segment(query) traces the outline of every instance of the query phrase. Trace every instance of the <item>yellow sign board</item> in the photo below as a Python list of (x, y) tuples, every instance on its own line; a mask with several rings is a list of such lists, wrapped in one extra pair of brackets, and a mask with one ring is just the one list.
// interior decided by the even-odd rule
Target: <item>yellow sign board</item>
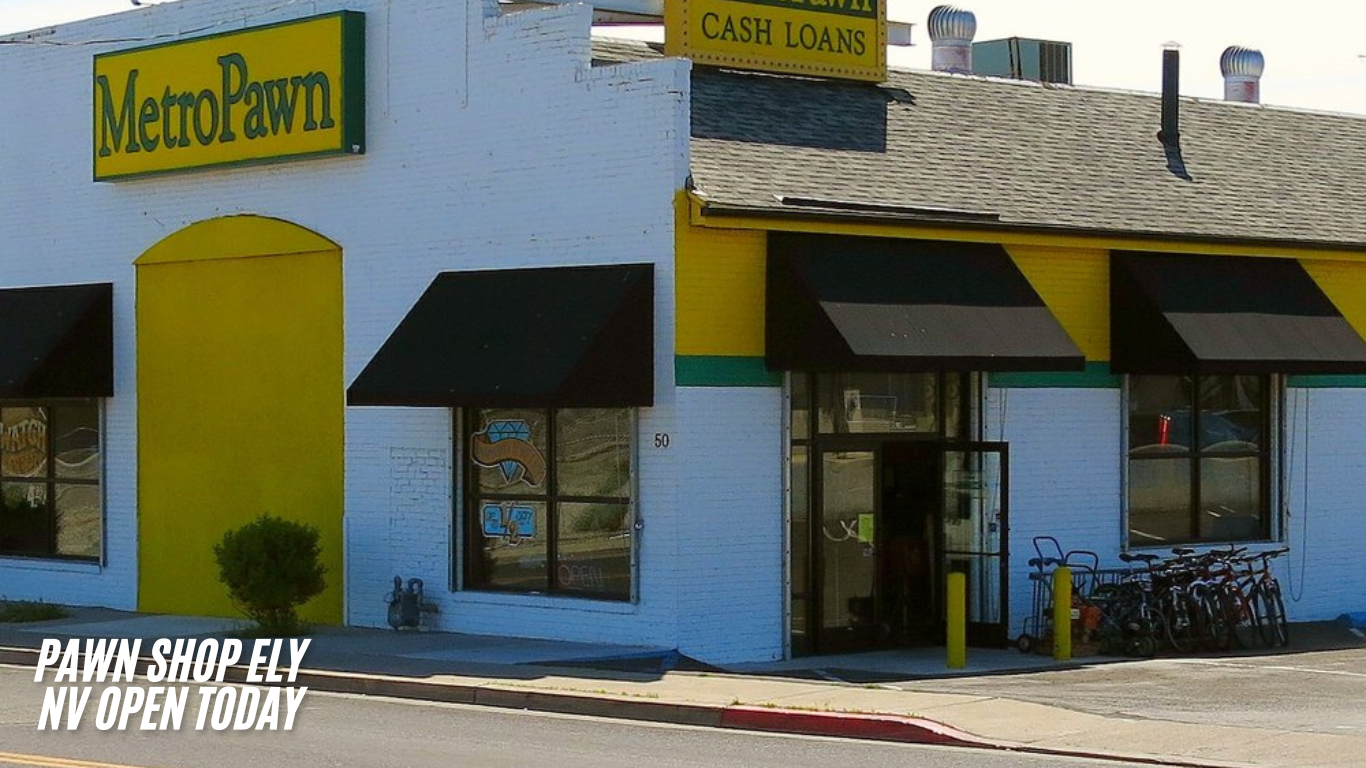
[(826, 77), (880, 82), (886, 79), (886, 0), (665, 0), (665, 54), (687, 57), (700, 64)]
[(220, 165), (265, 162), (320, 155), (364, 153), (364, 15), (347, 11), (211, 36), (98, 55), (94, 61), (93, 155), (95, 181)]

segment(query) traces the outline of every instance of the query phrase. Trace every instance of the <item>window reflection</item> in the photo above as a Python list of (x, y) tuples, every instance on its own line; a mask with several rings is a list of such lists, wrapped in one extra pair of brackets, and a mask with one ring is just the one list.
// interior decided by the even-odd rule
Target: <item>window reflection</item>
[(1131, 451), (1148, 453), (1180, 453), (1191, 449), (1191, 406), (1193, 379), (1187, 376), (1131, 376), (1129, 399), (1129, 442)]
[(562, 591), (628, 601), (631, 590), (630, 557), (631, 534), (629, 506), (622, 504), (584, 503), (561, 503), (558, 509), (557, 565), (555, 571), (555, 586)]
[(1199, 539), (1204, 540), (1233, 541), (1260, 537), (1263, 527), (1263, 505), (1261, 497), (1261, 461), (1258, 456), (1244, 457), (1212, 457), (1204, 459), (1201, 464), (1201, 499), (1199, 521)]
[(819, 376), (819, 424), (822, 433), (901, 433), (908, 432), (933, 434), (939, 431), (938, 373), (909, 374), (846, 373)]
[(629, 412), (622, 409), (564, 409), (556, 412), (556, 444), (557, 492), (562, 495), (601, 497), (629, 497), (630, 469), (631, 421)]
[(90, 401), (59, 401), (44, 404), (20, 403), (0, 405), (0, 554), (99, 560), (103, 550), (102, 533), (101, 459), (98, 404)]
[(1162, 545), (1199, 541), (1238, 541), (1265, 538), (1270, 535), (1267, 490), (1270, 486), (1270, 460), (1267, 447), (1270, 377), (1249, 375), (1129, 377), (1128, 431), (1129, 435), (1128, 495), (1131, 546)]
[(1256, 452), (1261, 446), (1264, 420), (1263, 405), (1264, 395), (1262, 378), (1253, 376), (1202, 377), (1200, 392), (1200, 450), (1212, 452)]

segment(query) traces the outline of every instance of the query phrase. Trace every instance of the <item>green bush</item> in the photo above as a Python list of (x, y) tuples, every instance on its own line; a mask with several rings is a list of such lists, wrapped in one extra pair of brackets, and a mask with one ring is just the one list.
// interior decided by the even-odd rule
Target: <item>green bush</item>
[(296, 608), (322, 592), (325, 586), (325, 568), (319, 561), (321, 552), (319, 531), (312, 526), (265, 515), (234, 531), (228, 531), (214, 549), (221, 581), (225, 584), (234, 603), (266, 636), (282, 636), (298, 634), (300, 629)]

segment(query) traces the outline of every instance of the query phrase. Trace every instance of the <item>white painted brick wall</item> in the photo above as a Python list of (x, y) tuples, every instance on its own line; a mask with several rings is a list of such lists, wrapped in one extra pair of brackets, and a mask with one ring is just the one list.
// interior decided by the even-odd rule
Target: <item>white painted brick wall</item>
[[(247, 0), (185, 0), (63, 27), (43, 45), (0, 45), (0, 100), (24, 106), (26, 119), (1, 121), (0, 287), (105, 281), (115, 285), (116, 396), (106, 402), (106, 568), (0, 558), (0, 595), (127, 608), (136, 606), (136, 389), (133, 260), (152, 244), (194, 222), (242, 212), (278, 217), (319, 232), (344, 248), (345, 386), (353, 379), (438, 272), (447, 270), (639, 262), (656, 264), (656, 407), (641, 412), (641, 435), (673, 428), (673, 196), (687, 178), (688, 64), (678, 60), (590, 68), (590, 9), (568, 5), (499, 17), (490, 3), (440, 0), (324, 0), (296, 5)], [(205, 171), (116, 183), (91, 183), (91, 59), (97, 53), (135, 46), (87, 41), (145, 39), (182, 30), (227, 31), (345, 8), (367, 13), (367, 155)], [(382, 626), (392, 575), (422, 578), (442, 609), (439, 625), (449, 629), (674, 645), (672, 528), (676, 485), (673, 458), (642, 455), (640, 506), (648, 522), (642, 537), (641, 603), (625, 606), (449, 593), (453, 455), (451, 413), (440, 409), (349, 408), (346, 413), (346, 614), (352, 623)]]
[(756, 661), (782, 658), (785, 607), (782, 460), (782, 390), (778, 388), (679, 388), (679, 422), (673, 438), (678, 460), (684, 469), (679, 496), (677, 541), (679, 647), (682, 652), (712, 662)]
[(1366, 438), (1366, 390), (1288, 389), (1285, 398), (1287, 423), (1285, 471), (1288, 507), (1286, 544), (1292, 548), (1288, 558), (1280, 558), (1277, 570), (1283, 589), (1288, 615), (1292, 621), (1329, 620), (1347, 612), (1366, 611), (1366, 562), (1363, 558), (1362, 542), (1366, 540)]
[(1010, 461), (1010, 636), (1020, 633), (1024, 619), (1030, 615), (1033, 583), (1029, 579), (1028, 559), (1035, 557), (1034, 536), (1054, 536), (1064, 549), (1094, 550), (1102, 559), (1102, 566), (1117, 566), (1122, 537), (1120, 517), (1121, 489), (1121, 392), (1115, 389), (988, 389), (984, 423), (987, 440), (1008, 440)]

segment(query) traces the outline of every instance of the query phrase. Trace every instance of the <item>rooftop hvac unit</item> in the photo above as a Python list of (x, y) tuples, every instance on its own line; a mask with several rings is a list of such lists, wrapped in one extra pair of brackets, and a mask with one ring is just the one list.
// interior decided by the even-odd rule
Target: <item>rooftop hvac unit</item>
[(1054, 83), (1071, 84), (1072, 78), (1070, 43), (1013, 37), (973, 43), (973, 70), (975, 74)]

